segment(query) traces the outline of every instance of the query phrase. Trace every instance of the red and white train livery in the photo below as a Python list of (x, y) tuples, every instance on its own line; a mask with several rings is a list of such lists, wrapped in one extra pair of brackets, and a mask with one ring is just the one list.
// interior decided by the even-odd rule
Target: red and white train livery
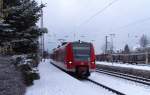
[(92, 44), (93, 43), (84, 42), (78, 41), (80, 42), (68, 42), (65, 44), (55, 49), (54, 50), (51, 57), (54, 61), (57, 61), (53, 63), (58, 66), (62, 69), (68, 72), (74, 73), (79, 76), (82, 77), (86, 77), (90, 76), (90, 72), (95, 70), (96, 67), (95, 62), (95, 57), (94, 48)]

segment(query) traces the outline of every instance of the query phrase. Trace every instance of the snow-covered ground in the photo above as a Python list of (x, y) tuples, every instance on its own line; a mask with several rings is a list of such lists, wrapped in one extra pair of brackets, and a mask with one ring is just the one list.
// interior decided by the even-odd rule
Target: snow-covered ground
[(40, 64), (39, 65), (40, 79), (35, 81), (33, 86), (27, 88), (26, 95), (115, 95), (115, 94), (103, 88), (96, 86), (97, 85), (93, 86), (92, 84), (86, 84), (85, 82), (78, 80), (63, 72), (57, 68), (50, 64), (50, 60), (45, 60), (47, 61), (43, 62)]
[(108, 62), (101, 62), (97, 61), (96, 64), (100, 64), (112, 66), (116, 66), (120, 67), (131, 68), (145, 70), (150, 70), (150, 64), (148, 65), (135, 65), (129, 64), (125, 63), (127, 64), (122, 63)]
[(150, 86), (148, 86), (134, 82), (119, 78), (103, 74), (94, 72), (94, 74), (93, 72), (89, 78), (98, 82), (109, 87), (121, 92), (127, 95), (150, 95)]

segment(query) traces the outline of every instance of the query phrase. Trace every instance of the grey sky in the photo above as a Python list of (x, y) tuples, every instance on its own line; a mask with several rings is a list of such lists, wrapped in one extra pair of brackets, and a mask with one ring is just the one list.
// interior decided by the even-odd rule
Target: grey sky
[[(47, 49), (51, 50), (49, 49), (55, 48), (58, 42), (57, 39), (64, 39), (64, 37), (67, 41), (71, 41), (80, 39), (84, 41), (89, 41), (94, 40), (93, 42), (96, 49), (96, 53), (100, 53), (101, 52), (101, 48), (104, 43), (105, 36), (110, 34), (113, 33), (115, 34), (114, 40), (114, 44), (116, 49), (123, 48), (125, 44), (129, 44), (131, 48), (135, 46), (137, 46), (139, 38), (144, 34), (148, 35), (149, 37), (150, 29), (150, 0), (119, 0), (117, 1), (112, 5), (100, 14), (96, 16), (87, 23), (81, 24), (84, 22), (97, 12), (102, 9), (111, 2), (114, 0), (42, 0), (45, 4), (46, 2), (48, 7), (44, 8), (44, 26), (48, 28), (49, 32), (46, 36), (46, 41), (45, 41)], [(74, 34), (75, 32), (75, 36), (74, 38)]]

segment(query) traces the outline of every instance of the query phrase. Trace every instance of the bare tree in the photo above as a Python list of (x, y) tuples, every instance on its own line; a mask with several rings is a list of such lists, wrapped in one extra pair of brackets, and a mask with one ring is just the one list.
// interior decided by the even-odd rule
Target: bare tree
[(112, 46), (110, 42), (107, 42), (107, 46), (105, 42), (101, 47), (102, 52), (105, 53), (113, 53)]
[(124, 48), (124, 52), (127, 53), (131, 52), (130, 51), (130, 49), (127, 43)]
[(148, 41), (147, 36), (143, 34), (139, 41), (141, 47), (143, 48), (147, 46), (148, 45)]

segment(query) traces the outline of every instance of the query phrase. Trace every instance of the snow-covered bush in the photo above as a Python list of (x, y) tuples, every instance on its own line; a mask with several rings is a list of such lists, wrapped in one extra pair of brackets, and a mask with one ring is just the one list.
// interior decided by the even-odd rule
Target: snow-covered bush
[(13, 62), (16, 67), (16, 68), (20, 70), (23, 76), (24, 82), (27, 86), (30, 85), (32, 85), (34, 80), (39, 79), (40, 78), (39, 73), (37, 67), (37, 65), (34, 65), (39, 63), (35, 63), (35, 59), (34, 61), (32, 54), (27, 54), (29, 55), (15, 55), (13, 56), (14, 62)]

